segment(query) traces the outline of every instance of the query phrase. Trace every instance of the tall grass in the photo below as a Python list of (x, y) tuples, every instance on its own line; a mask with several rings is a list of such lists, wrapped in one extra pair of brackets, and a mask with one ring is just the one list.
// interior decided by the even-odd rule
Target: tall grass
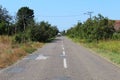
[(28, 42), (23, 44), (21, 43), (22, 44), (15, 43), (13, 42), (12, 37), (4, 36), (0, 36), (0, 68), (3, 68), (8, 66), (12, 64), (18, 60), (19, 59), (20, 59), (28, 54), (33, 52), (34, 51), (38, 48), (42, 47), (43, 45), (43, 43), (35, 42)]
[(120, 65), (120, 41), (114, 40), (109, 40), (107, 41), (101, 41), (98, 43), (93, 42), (91, 43), (87, 43), (83, 44), (90, 48), (97, 52), (98, 53), (100, 53), (98, 54), (106, 58), (119, 65)]

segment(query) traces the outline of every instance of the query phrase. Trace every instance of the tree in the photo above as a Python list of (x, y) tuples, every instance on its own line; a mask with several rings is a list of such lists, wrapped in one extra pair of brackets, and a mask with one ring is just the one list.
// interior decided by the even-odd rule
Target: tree
[(0, 22), (5, 21), (3, 22), (9, 23), (10, 19), (11, 21), (11, 16), (9, 15), (7, 10), (5, 9), (7, 8), (2, 8), (2, 6), (0, 6)]
[(85, 40), (89, 42), (95, 41), (99, 42), (97, 41), (102, 40), (112, 39), (112, 37), (115, 32), (114, 25), (114, 21), (110, 20), (106, 17), (105, 17), (100, 14), (97, 15), (99, 16), (95, 16), (91, 19), (87, 19), (87, 21), (83, 22), (85, 23), (80, 25), (78, 24), (72, 28), (67, 31), (67, 35), (72, 38), (84, 39)]
[(50, 26), (52, 25), (47, 22), (42, 21), (42, 23), (41, 21), (39, 25), (38, 23), (35, 27), (32, 28), (31, 32), (30, 36), (31, 34), (31, 39), (34, 41), (40, 41), (45, 42), (52, 38), (56, 36), (59, 31), (58, 30), (56, 26)]
[(17, 13), (17, 20), (18, 18), (17, 26), (17, 30), (21, 30), (19, 31), (22, 32), (24, 31), (32, 25), (34, 24), (34, 12), (31, 8), (30, 10), (29, 7), (23, 7), (19, 9)]
[(0, 6), (0, 35), (4, 34), (8, 34), (9, 30), (9, 25), (11, 18), (10, 14), (9, 16), (7, 9), (6, 11), (6, 8), (2, 8), (2, 6)]

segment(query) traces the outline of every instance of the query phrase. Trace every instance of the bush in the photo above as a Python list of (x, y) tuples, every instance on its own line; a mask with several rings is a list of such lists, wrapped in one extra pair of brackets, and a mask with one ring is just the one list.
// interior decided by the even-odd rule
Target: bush
[(113, 34), (116, 32), (113, 26), (113, 21), (108, 19), (109, 18), (103, 17), (103, 16), (99, 14), (97, 18), (96, 16), (94, 17), (92, 18), (94, 19), (89, 19), (85, 22), (82, 24), (83, 23), (79, 24), (78, 24), (73, 27), (67, 31), (67, 35), (72, 38), (85, 39), (87, 43), (88, 42), (92, 42), (96, 41), (97, 42), (101, 40), (107, 40), (112, 39)]
[(120, 33), (119, 32), (115, 32), (112, 37), (112, 39), (116, 40), (120, 40)]
[(57, 28), (52, 26), (46, 22), (41, 22), (41, 23), (32, 28), (30, 33), (30, 37), (32, 41), (46, 42), (47, 41), (54, 37), (55, 37), (58, 32), (58, 29)]
[(16, 42), (20, 43), (25, 42), (29, 40), (29, 38), (26, 34), (22, 33), (18, 33), (20, 34), (16, 34), (15, 37), (15, 42)]

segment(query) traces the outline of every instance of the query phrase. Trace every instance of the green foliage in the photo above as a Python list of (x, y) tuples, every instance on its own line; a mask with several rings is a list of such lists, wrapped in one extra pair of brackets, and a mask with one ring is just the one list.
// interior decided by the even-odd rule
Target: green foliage
[(7, 9), (6, 11), (6, 8), (2, 8), (2, 6), (0, 6), (0, 35), (4, 35), (8, 33), (8, 27), (10, 26), (8, 26), (10, 22), (11, 18), (10, 14), (9, 16)]
[(56, 36), (59, 31), (58, 30), (56, 26), (50, 26), (52, 25), (47, 22), (45, 22), (43, 21), (39, 23), (40, 24), (35, 23), (34, 16), (34, 10), (33, 10), (28, 7), (21, 7), (18, 11), (16, 15), (16, 18), (10, 22), (11, 17), (8, 15), (8, 11), (4, 8), (0, 7), (0, 35), (10, 35), (14, 36), (14, 40), (12, 40), (18, 43), (24, 43), (31, 40), (34, 41), (40, 41), (45, 42), (49, 40), (50, 40)]
[(38, 23), (34, 28), (32, 28), (31, 32), (30, 36), (31, 34), (31, 39), (34, 41), (40, 41), (44, 42), (49, 40), (51, 38), (55, 37), (58, 32), (58, 29), (57, 28), (52, 26), (47, 22), (42, 21), (39, 25)]
[(3, 8), (1, 5), (0, 8), (0, 23), (3, 22), (9, 23), (10, 19), (11, 21), (11, 16), (9, 15), (7, 10), (5, 9), (7, 8)]
[(30, 27), (28, 26), (34, 25), (34, 19), (33, 21), (34, 15), (34, 11), (33, 10), (28, 8), (29, 7), (23, 7), (19, 9), (17, 13), (17, 20), (18, 18), (17, 27), (17, 31), (23, 32), (24, 31)]
[(106, 41), (99, 41), (99, 43), (91, 42), (93, 43), (87, 43), (83, 44), (87, 47), (88, 47), (92, 49), (98, 53), (99, 53), (99, 55), (103, 56), (108, 59), (115, 63), (119, 64), (120, 66), (120, 48), (119, 50), (120, 46), (120, 41), (116, 40), (108, 40)]
[(6, 27), (5, 22), (1, 22), (0, 25), (0, 35), (7, 33), (6, 32)]
[(15, 42), (22, 43), (27, 42), (29, 40), (29, 36), (27, 36), (27, 35), (23, 33), (18, 33), (20, 34), (16, 34), (15, 37)]
[(112, 37), (112, 39), (116, 40), (120, 40), (120, 32), (115, 32)]
[(82, 24), (83, 23), (79, 23), (75, 26), (67, 31), (67, 35), (72, 38), (84, 39), (85, 40), (88, 42), (93, 42), (94, 41), (98, 42), (99, 40), (103, 40), (112, 39), (113, 35), (116, 31), (114, 29), (113, 24), (114, 26), (114, 21), (107, 19), (109, 18), (104, 17), (100, 14), (97, 14), (99, 15), (92, 18), (94, 19), (89, 19), (85, 22)]

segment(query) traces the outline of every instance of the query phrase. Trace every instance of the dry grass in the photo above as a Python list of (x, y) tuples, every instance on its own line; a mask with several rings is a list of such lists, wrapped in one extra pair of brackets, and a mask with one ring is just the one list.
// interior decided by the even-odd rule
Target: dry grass
[(0, 36), (0, 68), (4, 68), (12, 64), (18, 60), (22, 58), (28, 54), (28, 53), (32, 53), (34, 51), (38, 48), (42, 47), (43, 45), (43, 43), (35, 42), (30, 42), (23, 44), (13, 44), (12, 39), (12, 37), (4, 36)]
[(32, 47), (37, 48), (41, 48), (44, 44), (45, 43), (35, 42), (32, 44)]
[(28, 54), (23, 50), (19, 48), (17, 48), (10, 51), (12, 52), (9, 53), (1, 53), (0, 56), (0, 68), (3, 68), (8, 66), (12, 64), (18, 60), (19, 59)]

